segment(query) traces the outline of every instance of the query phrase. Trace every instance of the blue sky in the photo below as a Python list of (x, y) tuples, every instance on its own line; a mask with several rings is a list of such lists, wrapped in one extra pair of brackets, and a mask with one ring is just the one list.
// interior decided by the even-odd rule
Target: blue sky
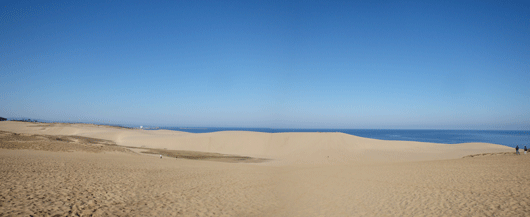
[(530, 130), (530, 1), (303, 1), (159, 1), (155, 2), (123, 1), (3, 1), (0, 6), (0, 116), (9, 118), (24, 117), (55, 121), (74, 121), (165, 126), (305, 128), (444, 129), (483, 129)]

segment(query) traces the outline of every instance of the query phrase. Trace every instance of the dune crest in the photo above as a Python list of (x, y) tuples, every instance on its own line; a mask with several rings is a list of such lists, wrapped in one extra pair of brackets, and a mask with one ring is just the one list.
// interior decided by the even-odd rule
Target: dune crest
[(500, 145), (481, 143), (445, 144), (404, 141), (388, 141), (364, 138), (342, 133), (270, 133), (239, 131), (227, 131), (197, 134), (177, 131), (163, 130), (141, 130), (89, 124), (41, 123), (34, 123), (5, 121), (0, 123), (0, 130), (20, 133), (54, 135), (72, 135), (89, 137), (114, 141), (117, 145), (132, 147), (140, 147), (161, 149), (209, 152), (273, 159), (272, 164), (333, 164), (356, 163), (417, 161), (452, 159), (459, 158), (470, 155), (511, 151), (511, 148)]
[[(526, 216), (530, 202), (527, 167), (530, 155), (515, 155), (511, 148), (499, 145), (478, 143), (444, 144), (367, 139), (340, 133), (265, 133), (232, 131), (197, 134), (164, 130), (151, 131), (84, 124), (54, 124), (11, 122), (0, 122), (0, 196), (0, 216), (82, 216), (86, 215), (103, 216)], [(130, 152), (139, 149), (149, 152), (142, 155)]]

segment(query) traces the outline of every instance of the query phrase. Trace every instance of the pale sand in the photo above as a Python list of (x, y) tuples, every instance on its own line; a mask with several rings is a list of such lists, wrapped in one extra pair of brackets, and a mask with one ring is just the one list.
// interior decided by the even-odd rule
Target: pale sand
[[(15, 122), (0, 122), (0, 130), (25, 134), (17, 135), (6, 133), (0, 135), (0, 216), (38, 215), (76, 215), (189, 216), (527, 216), (530, 211), (530, 155), (515, 156), (512, 148), (491, 144), (459, 144), (453, 145), (411, 142), (384, 141), (362, 138), (340, 133), (283, 133), (223, 132), (195, 134), (162, 130), (150, 131), (81, 124), (39, 124)], [(270, 159), (261, 163), (232, 163), (155, 157), (132, 152), (111, 142), (124, 146), (209, 152)], [(502, 153), (463, 158), (464, 156), (482, 153)], [(82, 136), (75, 141), (65, 135)], [(39, 136), (30, 134), (51, 135), (62, 135), (61, 137)], [(97, 138), (101, 140), (90, 141), (84, 137)]]

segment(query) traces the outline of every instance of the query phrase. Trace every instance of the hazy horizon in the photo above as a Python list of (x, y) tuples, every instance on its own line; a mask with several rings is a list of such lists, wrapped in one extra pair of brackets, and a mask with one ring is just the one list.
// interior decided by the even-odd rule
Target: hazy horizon
[(498, 2), (433, 2), (415, 1), (401, 2), (283, 1), (279, 2), (213, 1), (167, 2), (162, 3), (105, 1), (72, 2), (12, 1), (0, 3), (0, 45), (0, 116), (8, 118), (26, 118), (65, 122), (94, 122), (121, 125), (303, 129), (425, 129), (530, 130), (530, 40), (530, 3), (522, 1)]
[(322, 128), (310, 127), (306, 128), (300, 127), (255, 127), (233, 126), (195, 126), (177, 125), (179, 124), (171, 125), (144, 124), (140, 123), (130, 123), (132, 122), (125, 123), (109, 122), (94, 120), (95, 121), (86, 120), (88, 121), (62, 120), (48, 120), (36, 118), (24, 117), (3, 117), (8, 119), (8, 121), (24, 121), (28, 120), (40, 122), (45, 123), (69, 123), (92, 124), (102, 125), (117, 126), (129, 127), (138, 128), (141, 126), (146, 129), (150, 128), (153, 129), (166, 129), (170, 128), (195, 129), (240, 129), (244, 130), (259, 129), (288, 130), (357, 130), (443, 130), (441, 131), (447, 130), (452, 131), (450, 130), (475, 131), (473, 130), (482, 131), (530, 131), (525, 129), (498, 129), (492, 128), (488, 129), (468, 128), (458, 128), (460, 129), (452, 128)]

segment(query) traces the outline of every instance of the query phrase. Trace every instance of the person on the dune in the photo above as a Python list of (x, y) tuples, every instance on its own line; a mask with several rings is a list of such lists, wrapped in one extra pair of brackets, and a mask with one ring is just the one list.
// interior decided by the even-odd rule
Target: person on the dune
[(520, 154), (519, 152), (519, 148), (518, 145), (516, 145), (515, 150), (516, 150), (516, 154)]
[(528, 153), (527, 152), (527, 148), (528, 147), (524, 146), (524, 154)]

